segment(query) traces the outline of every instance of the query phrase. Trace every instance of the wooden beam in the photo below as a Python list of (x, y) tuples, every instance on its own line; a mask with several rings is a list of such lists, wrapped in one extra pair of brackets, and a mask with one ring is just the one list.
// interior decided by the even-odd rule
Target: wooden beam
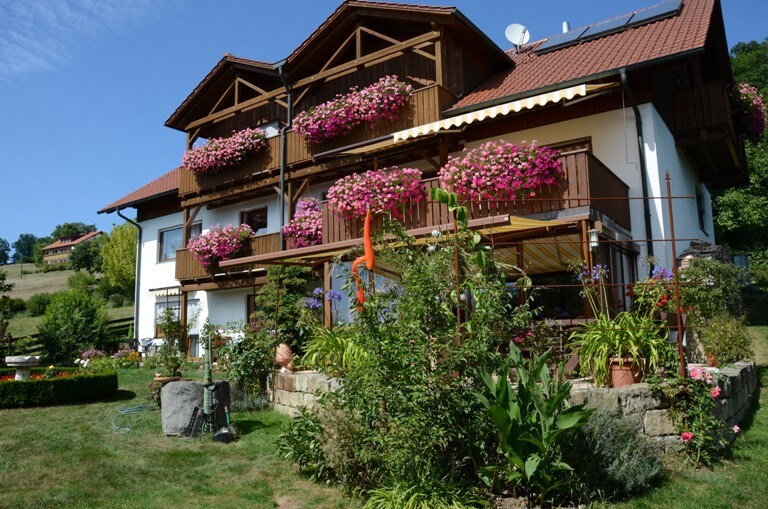
[(262, 285), (267, 283), (267, 277), (257, 277), (255, 278), (249, 278), (234, 280), (223, 282), (214, 282), (198, 283), (183, 285), (181, 287), (181, 292), (210, 291), (247, 287), (255, 285)]
[[(384, 40), (393, 44), (398, 44), (402, 42), (402, 41), (395, 39), (370, 29), (366, 27), (360, 27), (360, 30), (367, 33)], [(423, 56), (434, 61), (436, 58), (435, 56), (421, 50), (422, 49), (414, 48), (413, 52)]]
[(321, 72), (326, 70), (332, 64), (335, 59), (345, 48), (349, 43), (356, 35), (357, 31), (355, 31), (348, 36), (345, 40), (337, 49), (321, 69)]
[(432, 158), (423, 150), (418, 150), (417, 153), (426, 161), (434, 167), (434, 168), (439, 170), (442, 166), (436, 161)]
[[(393, 53), (401, 54), (403, 52), (427, 42), (441, 38), (440, 32), (431, 31), (378, 51), (355, 60), (320, 72), (315, 75), (299, 80), (292, 85), (292, 89), (298, 89), (317, 81), (338, 75), (355, 68), (373, 63), (380, 63), (384, 57)], [(247, 111), (263, 104), (272, 99), (283, 97), (286, 93), (284, 88), (279, 88), (263, 96), (245, 101), (240, 104), (209, 115), (185, 125), (185, 131), (202, 125), (219, 121), (223, 117), (239, 112)]]
[(356, 42), (356, 59), (360, 59), (362, 56), (362, 46), (361, 29), (362, 27), (361, 22), (358, 21), (357, 28), (354, 33)]
[(435, 57), (436, 81), (439, 86), (444, 87), (443, 64), (443, 56), (442, 33), (442, 27), (438, 27), (434, 22), (433, 25), (433, 30), (435, 30), (441, 35), (435, 42)]
[(235, 85), (234, 81), (225, 91), (219, 98), (209, 112), (209, 115), (213, 114), (216, 110), (223, 100), (229, 93)]

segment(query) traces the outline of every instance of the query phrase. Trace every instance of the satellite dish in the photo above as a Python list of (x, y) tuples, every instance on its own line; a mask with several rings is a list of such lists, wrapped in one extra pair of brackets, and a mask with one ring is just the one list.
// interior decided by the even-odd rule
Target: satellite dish
[(520, 24), (513, 23), (508, 26), (505, 31), (505, 35), (508, 40), (518, 48), (528, 42), (530, 38), (530, 33), (526, 27)]

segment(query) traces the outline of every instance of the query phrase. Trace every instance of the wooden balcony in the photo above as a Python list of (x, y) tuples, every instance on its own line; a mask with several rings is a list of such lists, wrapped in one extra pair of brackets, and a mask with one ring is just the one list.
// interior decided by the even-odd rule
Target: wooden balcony
[[(216, 269), (203, 267), (193, 256), (191, 252), (187, 249), (181, 249), (176, 252), (176, 256), (175, 275), (177, 280), (182, 281), (210, 279), (217, 273)], [(276, 233), (252, 236), (250, 242), (241, 252), (239, 256), (247, 256), (271, 253), (280, 250), (280, 235)], [(260, 265), (256, 265), (251, 268), (263, 268), (266, 266)]]
[[(431, 85), (414, 92), (407, 105), (396, 120), (371, 127), (366, 125), (357, 126), (348, 134), (317, 144), (309, 144), (294, 131), (288, 132), (286, 138), (286, 165), (292, 167), (311, 164), (313, 155), (378, 138), (402, 130), (442, 119), (441, 111), (446, 108), (455, 100), (454, 96), (438, 85)], [(195, 197), (209, 195), (212, 200), (227, 194), (237, 194), (240, 186), (268, 179), (273, 178), (280, 165), (280, 136), (268, 139), (268, 147), (239, 166), (226, 169), (219, 173), (207, 175), (196, 175), (184, 169), (181, 172), (179, 193), (182, 201)]]
[(722, 184), (735, 184), (746, 179), (746, 166), (744, 149), (740, 138), (735, 129), (730, 103), (730, 98), (724, 82), (715, 82), (677, 92), (673, 96), (673, 129), (677, 146), (681, 148), (698, 172), (702, 180)]
[[(487, 219), (508, 215), (526, 216), (588, 206), (604, 214), (629, 231), (631, 226), (627, 186), (587, 149), (560, 154), (566, 178), (559, 186), (539, 189), (536, 193), (535, 199), (497, 202), (474, 202), (469, 205), (469, 221)], [(452, 220), (445, 206), (427, 200), (408, 207), (402, 220), (407, 230), (432, 229), (451, 224)], [(362, 220), (341, 220), (331, 212), (325, 201), (322, 205), (323, 215), (323, 244), (331, 244), (360, 238), (362, 230)], [(438, 185), (437, 179), (427, 179), (425, 183), (428, 197), (432, 188)]]

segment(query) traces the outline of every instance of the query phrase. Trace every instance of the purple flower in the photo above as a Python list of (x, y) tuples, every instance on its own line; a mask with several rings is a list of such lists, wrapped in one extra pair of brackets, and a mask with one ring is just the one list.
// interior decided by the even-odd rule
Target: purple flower
[(318, 299), (310, 297), (306, 297), (303, 301), (304, 305), (307, 309), (314, 310), (320, 309), (322, 306), (321, 302)]
[(326, 298), (325, 296), (327, 302), (341, 301), (342, 297), (342, 295), (340, 291), (336, 290), (329, 290), (326, 295)]

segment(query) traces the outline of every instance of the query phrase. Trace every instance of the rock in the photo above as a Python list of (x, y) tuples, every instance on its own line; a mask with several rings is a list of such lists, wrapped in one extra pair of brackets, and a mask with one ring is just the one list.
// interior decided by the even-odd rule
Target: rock
[(670, 418), (667, 410), (663, 409), (659, 409), (657, 410), (650, 410), (646, 412), (643, 418), (643, 423), (645, 434), (649, 436), (655, 437), (675, 434), (674, 424)]
[[(161, 390), (163, 432), (167, 435), (181, 435), (187, 427), (195, 407), (203, 408), (203, 383), (196, 381), (181, 381), (167, 383)], [(213, 393), (213, 399), (215, 426), (220, 427), (225, 425), (226, 419), (224, 407), (230, 405), (230, 392), (229, 381), (216, 381)]]

